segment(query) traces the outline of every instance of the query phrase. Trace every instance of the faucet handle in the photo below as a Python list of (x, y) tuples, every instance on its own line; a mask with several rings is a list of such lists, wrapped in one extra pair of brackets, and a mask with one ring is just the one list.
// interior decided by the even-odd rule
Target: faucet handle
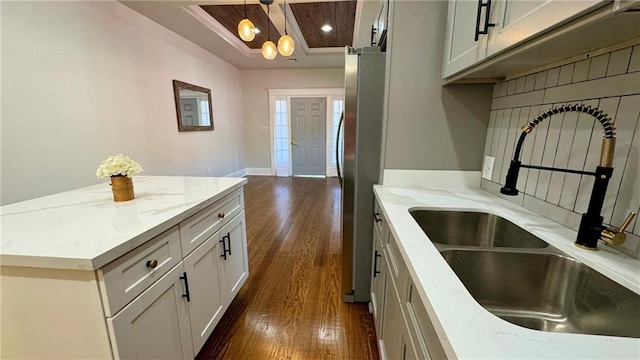
[(637, 214), (635, 212), (631, 212), (627, 217), (623, 223), (620, 228), (612, 227), (606, 228), (602, 230), (601, 235), (601, 240), (605, 241), (609, 245), (618, 246), (625, 242), (626, 238), (625, 230)]

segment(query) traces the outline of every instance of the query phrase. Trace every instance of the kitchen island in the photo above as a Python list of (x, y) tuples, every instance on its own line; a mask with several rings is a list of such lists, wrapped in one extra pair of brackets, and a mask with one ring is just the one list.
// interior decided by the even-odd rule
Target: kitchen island
[[(538, 237), (557, 249), (585, 264), (635, 293), (640, 294), (640, 261), (601, 245), (599, 251), (585, 251), (573, 245), (577, 232), (479, 189), (465, 188), (416, 189), (375, 186), (374, 192), (379, 205), (380, 214), (388, 225), (388, 245), (384, 251), (389, 260), (382, 260), (395, 265), (387, 268), (393, 274), (396, 267), (398, 295), (407, 328), (412, 329), (411, 324), (420, 319), (420, 311), (414, 309), (424, 308), (426, 315), (421, 319), (428, 319), (428, 325), (414, 327), (423, 331), (424, 339), (420, 339), (413, 333), (400, 339), (405, 344), (404, 354), (410, 354), (408, 347), (419, 348), (421, 343), (434, 358), (446, 357), (464, 359), (483, 358), (487, 359), (544, 358), (570, 358), (574, 359), (597, 358), (607, 359), (622, 358), (640, 358), (640, 339), (636, 338), (549, 332), (533, 330), (512, 324), (490, 313), (475, 300), (429, 238), (408, 212), (413, 209), (483, 212), (499, 215)], [(391, 344), (382, 344), (387, 348), (387, 358), (394, 358), (397, 347)], [(416, 296), (411, 293), (417, 294), (420, 305), (416, 307)], [(395, 252), (398, 259), (392, 258)]]
[(2, 290), (2, 358), (116, 358), (165, 357), (193, 359), (248, 276), (243, 188), (246, 178), (173, 177), (137, 176), (134, 181), (136, 199), (119, 203), (113, 201), (110, 186), (106, 183), (3, 206), (1, 210), (2, 244), (0, 251)]

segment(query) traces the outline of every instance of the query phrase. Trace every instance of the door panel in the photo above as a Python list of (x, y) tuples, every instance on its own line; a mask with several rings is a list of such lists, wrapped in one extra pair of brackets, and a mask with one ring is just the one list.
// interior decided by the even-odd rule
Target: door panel
[(291, 98), (292, 118), (291, 130), (292, 134), (292, 155), (293, 175), (325, 175), (326, 153), (326, 98)]

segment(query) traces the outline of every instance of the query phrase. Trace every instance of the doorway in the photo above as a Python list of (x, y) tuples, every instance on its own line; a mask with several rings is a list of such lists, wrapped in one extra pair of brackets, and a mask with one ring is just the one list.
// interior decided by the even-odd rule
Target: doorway
[(292, 160), (292, 168), (293, 176), (325, 176), (326, 162), (325, 158), (326, 148), (326, 98), (291, 98), (291, 138)]
[(303, 174), (293, 170), (294, 158), (294, 151), (299, 150), (300, 145), (291, 145), (299, 140), (295, 137), (298, 131), (293, 129), (294, 123), (294, 108), (293, 99), (303, 100), (308, 99), (322, 99), (325, 108), (320, 110), (323, 114), (320, 123), (315, 124), (324, 131), (324, 147), (318, 147), (319, 159), (324, 165), (324, 173), (320, 169), (317, 175), (307, 175), (311, 176), (323, 176), (330, 177), (337, 176), (337, 158), (342, 159), (342, 138), (338, 139), (338, 125), (344, 105), (344, 88), (320, 88), (316, 89), (268, 89), (269, 99), (270, 141), (271, 174), (281, 177), (287, 177), (296, 175), (307, 176)]

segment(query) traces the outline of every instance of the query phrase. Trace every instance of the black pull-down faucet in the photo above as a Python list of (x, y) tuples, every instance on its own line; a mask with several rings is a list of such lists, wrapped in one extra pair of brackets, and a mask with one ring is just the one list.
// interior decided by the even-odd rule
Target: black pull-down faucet
[[(613, 172), (612, 164), (615, 145), (615, 137), (614, 128), (609, 117), (597, 108), (575, 104), (573, 105), (563, 105), (549, 110), (539, 115), (522, 128), (522, 132), (517, 143), (513, 159), (508, 170), (504, 187), (499, 190), (502, 194), (515, 196), (519, 193), (516, 187), (520, 168), (526, 168), (555, 171), (594, 176), (595, 180), (587, 212), (582, 215), (577, 237), (574, 245), (585, 249), (596, 250), (599, 238), (613, 245), (618, 245), (625, 241), (624, 227), (629, 224), (635, 215), (634, 212), (629, 216), (621, 228), (603, 228), (603, 218), (600, 214), (602, 209), (609, 180)], [(588, 114), (596, 118), (601, 124), (604, 130), (604, 134), (599, 165), (594, 172), (529, 165), (522, 164), (519, 160), (522, 146), (525, 138), (535, 127), (539, 123), (550, 116), (566, 112), (580, 112)]]

